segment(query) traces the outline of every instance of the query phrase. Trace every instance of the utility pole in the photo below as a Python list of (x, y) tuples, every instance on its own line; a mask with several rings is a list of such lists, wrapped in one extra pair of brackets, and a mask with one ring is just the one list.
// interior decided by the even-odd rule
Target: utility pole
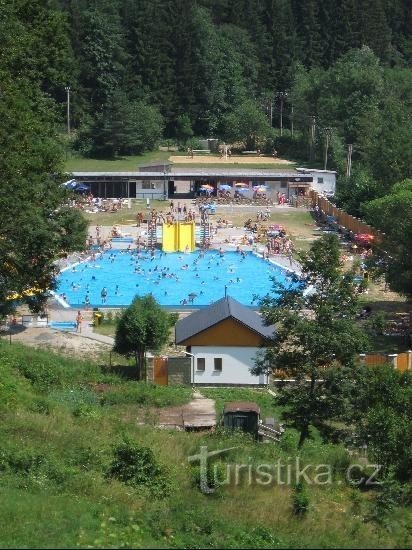
[(273, 126), (273, 100), (271, 97), (270, 102), (270, 123), (271, 129)]
[(324, 170), (328, 169), (327, 168), (328, 152), (329, 145), (332, 129), (331, 127), (324, 128), (324, 129), (326, 133), (326, 140), (325, 151)]
[(283, 106), (288, 94), (284, 91), (279, 91), (281, 92), (277, 92), (276, 96), (279, 100), (280, 102), (280, 136), (284, 135), (283, 134)]
[(314, 140), (315, 138), (315, 131), (316, 117), (314, 116), (310, 116), (311, 120), (310, 137), (310, 143), (309, 160), (312, 161), (313, 159)]
[(351, 176), (352, 157), (353, 149), (353, 144), (348, 144), (347, 162), (346, 167), (346, 177), (348, 180)]
[(67, 94), (67, 130), (68, 136), (70, 139), (70, 132), (71, 134), (70, 127), (70, 87), (66, 85), (65, 90)]
[(168, 199), (168, 193), (166, 190), (166, 164), (163, 160), (163, 199), (166, 200)]
[(292, 103), (291, 108), (291, 136), (293, 140), (294, 134), (294, 108)]

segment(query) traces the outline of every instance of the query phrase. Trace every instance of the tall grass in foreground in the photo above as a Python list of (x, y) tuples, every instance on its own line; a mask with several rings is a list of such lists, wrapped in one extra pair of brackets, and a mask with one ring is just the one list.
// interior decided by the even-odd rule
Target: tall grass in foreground
[[(161, 548), (215, 548), (406, 547), (410, 545), (407, 510), (397, 508), (387, 516), (392, 530), (368, 519), (374, 498), (374, 492), (363, 493), (347, 484), (343, 475), (349, 457), (343, 447), (322, 444), (319, 440), (309, 441), (299, 454), (303, 464), (331, 463), (335, 482), (324, 486), (308, 486), (311, 506), (303, 518), (293, 516), (292, 485), (275, 483), (265, 486), (256, 483), (255, 474), (260, 464), (296, 460), (297, 433), (289, 430), (280, 444), (259, 444), (244, 434), (219, 431), (208, 433), (190, 433), (162, 430), (136, 424), (137, 411), (157, 404), (180, 403), (188, 397), (187, 388), (155, 388), (128, 381), (92, 363), (65, 359), (19, 346), (0, 346), (0, 510), (0, 547)], [(202, 494), (197, 484), (197, 465), (188, 463), (188, 456), (198, 453), (201, 445), (209, 449), (236, 448), (212, 460), (221, 476), (232, 463), (251, 465), (252, 484), (245, 469), (238, 482), (220, 486), (210, 495)], [(247, 398), (246, 394), (233, 389), (230, 398)], [(127, 483), (136, 474), (144, 483)], [(262, 396), (261, 407), (268, 410), (270, 406)], [(120, 459), (132, 459), (116, 467)], [(122, 447), (125, 441), (131, 441), (131, 447)], [(147, 475), (156, 482), (145, 481)]]

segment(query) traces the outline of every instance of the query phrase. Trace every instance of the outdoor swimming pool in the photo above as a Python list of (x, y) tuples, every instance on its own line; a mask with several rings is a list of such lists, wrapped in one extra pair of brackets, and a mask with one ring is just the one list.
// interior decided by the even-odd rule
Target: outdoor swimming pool
[(68, 331), (72, 331), (76, 329), (76, 323), (72, 322), (59, 322), (53, 321), (49, 323), (49, 327), (52, 328), (59, 330)]
[[(282, 268), (258, 257), (251, 252), (245, 252), (244, 257), (238, 252), (225, 252), (221, 254), (216, 250), (204, 252), (196, 251), (190, 254), (157, 252), (153, 258), (148, 252), (139, 253), (120, 250), (111, 250), (97, 256), (94, 261), (88, 260), (66, 269), (59, 274), (57, 291), (60, 295), (64, 294), (69, 305), (74, 308), (84, 307), (87, 295), (90, 307), (109, 307), (128, 306), (136, 294), (141, 296), (151, 293), (162, 306), (176, 307), (183, 305), (205, 306), (225, 296), (225, 286), (228, 294), (246, 306), (257, 306), (255, 295), (262, 297), (272, 289), (272, 277), (286, 284), (291, 281), (288, 272)], [(104, 286), (107, 290), (106, 300), (103, 304), (101, 292)]]

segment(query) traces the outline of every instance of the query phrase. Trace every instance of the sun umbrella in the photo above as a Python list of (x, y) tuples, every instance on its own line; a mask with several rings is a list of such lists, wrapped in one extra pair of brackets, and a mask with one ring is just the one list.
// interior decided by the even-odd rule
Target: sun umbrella
[(355, 237), (355, 239), (361, 241), (365, 241), (369, 242), (373, 240), (374, 238), (374, 236), (370, 234), (356, 234)]
[(232, 188), (233, 187), (227, 184), (219, 184), (219, 189), (224, 190), (231, 190)]
[(255, 187), (254, 190), (257, 193), (265, 193), (267, 190), (268, 189), (264, 186), (257, 186), (259, 187)]
[(72, 189), (76, 188), (79, 184), (74, 178), (63, 183), (62, 185), (68, 189), (74, 190)]
[(214, 187), (208, 184), (205, 184), (201, 185), (200, 189), (211, 190), (215, 189), (214, 188)]
[(248, 188), (249, 186), (248, 184), (241, 182), (237, 182), (233, 185), (235, 185), (235, 187), (244, 188)]
[(254, 185), (253, 188), (255, 190), (267, 190), (267, 186), (263, 184), (258, 184), (260, 185)]

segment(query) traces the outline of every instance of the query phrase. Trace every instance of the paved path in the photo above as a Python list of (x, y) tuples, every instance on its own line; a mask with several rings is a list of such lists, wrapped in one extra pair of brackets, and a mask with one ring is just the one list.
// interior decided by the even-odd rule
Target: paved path
[[(182, 406), (161, 408), (162, 409), (154, 409), (151, 411), (153, 415), (157, 416), (156, 423), (159, 427), (184, 430), (185, 429), (205, 429), (213, 427), (216, 425), (215, 401), (204, 397), (200, 392), (194, 390), (193, 395), (193, 399), (188, 403)], [(138, 424), (144, 424), (144, 418), (138, 418)]]

